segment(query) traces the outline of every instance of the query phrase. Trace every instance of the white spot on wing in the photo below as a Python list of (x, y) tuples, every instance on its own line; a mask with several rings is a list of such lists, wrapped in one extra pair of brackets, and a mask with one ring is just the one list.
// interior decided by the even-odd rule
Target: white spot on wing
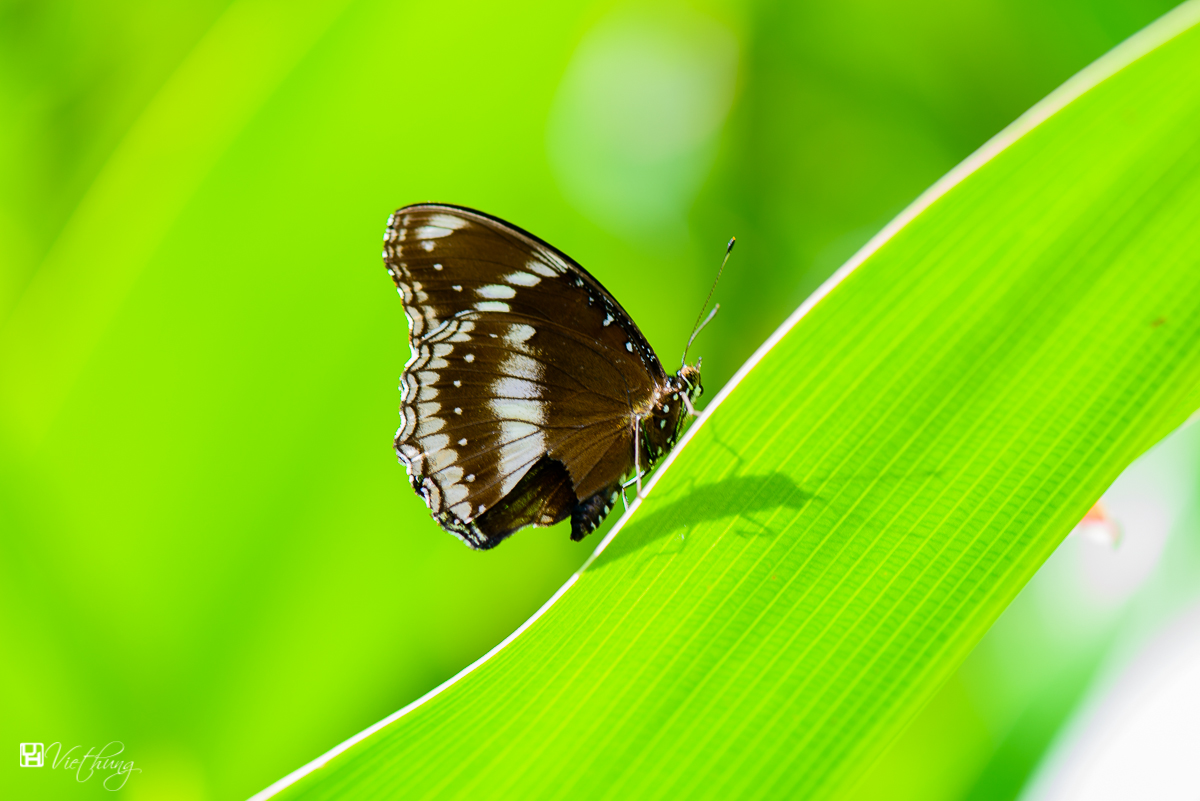
[(421, 437), (420, 444), (427, 454), (431, 454), (436, 451), (442, 451), (449, 443), (449, 437), (446, 435), (438, 434), (433, 436)]
[(426, 240), (421, 242), (421, 246), (423, 250), (429, 252), (433, 250), (435, 246), (434, 241)]
[(467, 497), (469, 493), (468, 488), (458, 483), (453, 483), (448, 485), (443, 489), (444, 503), (453, 506)]
[(464, 360), (469, 363), (471, 363), (475, 360), (474, 354), (469, 353), (464, 356)]
[(489, 407), (496, 418), (506, 421), (517, 421), (543, 425), (545, 421), (545, 403), (539, 400), (526, 400), (507, 398), (499, 398), (489, 401)]
[[(444, 448), (433, 453), (428, 461), (428, 464), (432, 472), (436, 472), (451, 466), (458, 458), (458, 452), (450, 449)], [(441, 438), (445, 435), (437, 435)]]
[(491, 387), (491, 393), (497, 398), (513, 398), (523, 400), (534, 400), (540, 398), (541, 392), (541, 386), (535, 382), (509, 376), (505, 376), (496, 380)]
[(508, 312), (512, 309), (508, 304), (502, 301), (482, 301), (474, 304), (474, 308), (478, 311)]
[(514, 285), (530, 287), (539, 283), (541, 279), (537, 276), (526, 272), (515, 272), (504, 277), (505, 281)]
[(515, 295), (515, 290), (510, 286), (494, 284), (489, 284), (476, 289), (476, 293), (481, 297), (492, 299), (512, 299)]
[(501, 440), (507, 443), (500, 448), (499, 472), (504, 477), (501, 488), (502, 494), (507, 494), (517, 483), (531, 465), (545, 453), (544, 432), (538, 427), (530, 423), (503, 419), (501, 423)]
[(526, 269), (544, 277), (555, 277), (561, 273), (552, 267), (538, 260), (532, 259), (526, 263)]
[(607, 314), (603, 322), (603, 326), (607, 327), (609, 325), (614, 321), (614, 319), (611, 314)]
[(467, 221), (461, 218), (446, 214), (434, 214), (427, 223), (415, 229), (414, 236), (418, 239), (431, 239), (445, 237), (467, 225)]
[(445, 426), (445, 421), (439, 417), (426, 417), (418, 420), (416, 428), (416, 434), (420, 437), (424, 437), (435, 433)]
[(505, 356), (499, 372), (505, 375), (521, 377), (533, 381), (538, 381), (542, 379), (544, 366), (541, 362), (519, 353), (510, 353)]
[(510, 327), (504, 337), (506, 344), (513, 345), (523, 344), (536, 334), (536, 329), (529, 325), (523, 324), (518, 324)]

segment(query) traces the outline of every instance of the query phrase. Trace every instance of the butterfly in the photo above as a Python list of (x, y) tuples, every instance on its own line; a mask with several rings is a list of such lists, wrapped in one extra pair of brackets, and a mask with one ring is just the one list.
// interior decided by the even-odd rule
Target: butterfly
[(670, 376), (633, 320), (602, 284), (570, 257), (528, 232), (494, 216), (464, 207), (429, 203), (403, 207), (388, 217), (383, 260), (402, 297), (411, 354), (400, 379), (402, 423), (395, 436), (395, 451), (413, 487), (439, 525), (474, 549), (490, 549), (524, 526), (550, 526), (570, 517), (572, 539), (578, 541), (597, 528), (629, 484), (640, 483), (642, 475), (672, 449), (702, 392), (699, 366), (684, 365)]

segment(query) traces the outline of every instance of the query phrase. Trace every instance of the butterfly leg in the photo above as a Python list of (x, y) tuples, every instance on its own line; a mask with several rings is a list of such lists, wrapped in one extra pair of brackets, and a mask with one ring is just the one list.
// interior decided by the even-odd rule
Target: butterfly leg
[(640, 468), (640, 433), (642, 416), (635, 416), (634, 448), (635, 454), (635, 479), (637, 486), (637, 492), (636, 497), (643, 500), (643, 490), (641, 480), (642, 476), (642, 472)]
[(624, 511), (628, 511), (629, 505), (626, 493), (627, 488), (637, 483), (637, 477), (630, 479), (621, 486), (621, 496), (623, 501)]
[(637, 484), (639, 480), (637, 476), (635, 476), (622, 484), (620, 490), (626, 512), (628, 509), (628, 502), (625, 494), (625, 490), (632, 485)]
[(683, 401), (689, 416), (694, 417), (698, 416), (698, 415), (693, 406), (690, 399), (686, 393), (681, 392), (680, 396)]

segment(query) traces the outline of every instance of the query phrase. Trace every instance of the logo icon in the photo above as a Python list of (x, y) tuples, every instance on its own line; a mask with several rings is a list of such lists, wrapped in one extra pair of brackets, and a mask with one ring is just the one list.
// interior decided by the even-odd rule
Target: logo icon
[(44, 764), (44, 757), (45, 751), (43, 743), (20, 743), (20, 767), (42, 767)]

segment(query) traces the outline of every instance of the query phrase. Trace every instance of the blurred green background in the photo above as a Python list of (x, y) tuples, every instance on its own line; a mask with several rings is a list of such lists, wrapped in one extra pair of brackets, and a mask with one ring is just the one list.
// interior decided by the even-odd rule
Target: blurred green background
[[(1073, 73), (1169, 9), (1171, 2), (1092, 1), (675, 3), (83, 2), (0, 3), (0, 705), (0, 741), (99, 745), (118, 739), (141, 770), (120, 793), (131, 800), (244, 798), (447, 679), (509, 633), (561, 584), (600, 539), (573, 545), (562, 528), (526, 531), (492, 553), (473, 553), (431, 523), (391, 452), (407, 328), (379, 255), (384, 220), (396, 206), (429, 199), (475, 206), (532, 230), (584, 263), (628, 308), (668, 366), (673, 366), (731, 233), (740, 243), (717, 295), (723, 312), (698, 342), (710, 396), (808, 293), (928, 185)], [(1184, 602), (1197, 574), (1191, 548), (1144, 574), (1116, 605), (1094, 604), (1071, 581), (1072, 537), (913, 727), (858, 787), (861, 798), (1014, 798), (1107, 663)], [(71, 798), (104, 790), (62, 774), (18, 768), (15, 757), (0, 772), (3, 797)], [(1197, 527), (1185, 511), (1195, 483), (1180, 483), (1169, 527)], [(1195, 436), (1173, 446), (1172, 464), (1195, 466)]]

